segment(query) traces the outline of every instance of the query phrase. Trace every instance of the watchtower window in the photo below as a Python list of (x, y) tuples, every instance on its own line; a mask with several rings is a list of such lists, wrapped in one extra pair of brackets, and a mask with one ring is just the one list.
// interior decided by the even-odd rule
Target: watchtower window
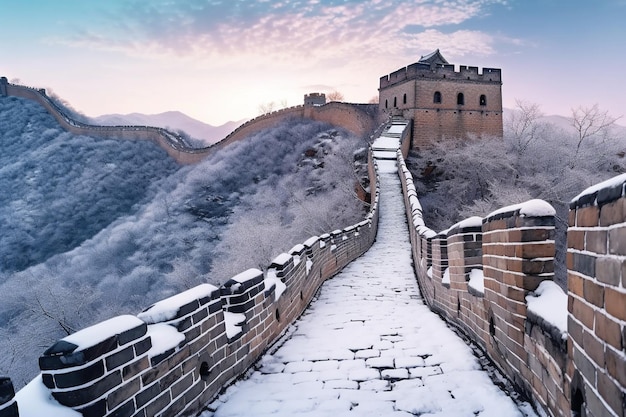
[(487, 104), (486, 94), (485, 96), (484, 94), (480, 96), (479, 103), (480, 106), (486, 106)]
[(442, 101), (442, 96), (440, 92), (438, 91), (437, 90), (434, 94), (433, 102), (436, 103), (441, 103)]
[(457, 105), (464, 105), (464, 94), (462, 93), (458, 93), (457, 98)]
[(394, 97), (394, 101), (393, 106), (394, 108), (397, 107), (397, 97)]
[(407, 102), (407, 97), (406, 92), (403, 96), (403, 104), (406, 104)]
[(388, 106), (388, 101), (386, 98), (385, 103), (385, 107), (387, 110)]

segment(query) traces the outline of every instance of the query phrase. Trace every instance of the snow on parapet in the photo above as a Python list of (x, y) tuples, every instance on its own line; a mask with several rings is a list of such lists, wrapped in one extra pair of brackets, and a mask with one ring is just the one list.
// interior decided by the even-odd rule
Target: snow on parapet
[(526, 298), (529, 317), (533, 315), (543, 320), (553, 326), (560, 331), (562, 340), (567, 338), (567, 327), (568, 311), (567, 302), (568, 296), (555, 282), (546, 280), (540, 283), (539, 287), (535, 291), (530, 293)]
[(251, 268), (247, 270), (238, 274), (231, 278), (232, 281), (235, 281), (239, 283), (244, 283), (246, 282), (254, 279), (263, 273), (259, 269), (253, 268)]
[(180, 308), (197, 300), (212, 296), (214, 292), (220, 290), (216, 287), (209, 284), (202, 284), (168, 298), (157, 302), (137, 315), (138, 318), (149, 324), (167, 321), (175, 318)]
[(82, 417), (82, 414), (58, 403), (52, 396), (42, 381), (42, 375), (40, 374), (14, 395), (19, 407), (19, 415), (22, 417), (38, 417), (43, 416), (66, 417)]
[(265, 291), (270, 291), (273, 287), (275, 288), (274, 295), (274, 301), (277, 301), (286, 289), (286, 285), (277, 275), (274, 269), (268, 269), (268, 270), (264, 279), (264, 283)]
[(150, 335), (152, 346), (147, 353), (151, 359), (163, 354), (169, 351), (176, 350), (181, 342), (185, 341), (185, 335), (181, 333), (174, 327), (168, 324), (162, 323), (156, 323), (148, 326), (147, 334)]
[(496, 210), (485, 217), (483, 221), (487, 221), (495, 218), (508, 217), (508, 215), (517, 214), (522, 217), (542, 217), (553, 216), (557, 213), (554, 208), (544, 200), (534, 199), (523, 203), (512, 205)]
[(74, 352), (77, 352), (93, 346), (113, 336), (122, 334), (128, 331), (144, 325), (143, 321), (134, 316), (128, 315), (121, 315), (86, 328), (63, 338), (63, 341), (76, 345)]
[(483, 270), (479, 269), (472, 269), (469, 274), (468, 289), (471, 294), (471, 289), (476, 293), (480, 294), (484, 294), (484, 275)]
[(229, 340), (234, 338), (243, 332), (242, 327), (246, 319), (245, 314), (241, 313), (235, 313), (227, 311), (224, 311), (224, 319), (225, 325), (226, 335)]
[(572, 199), (570, 203), (570, 209), (586, 206), (595, 205), (602, 205), (618, 199), (622, 197), (626, 194), (625, 190), (626, 180), (626, 173), (625, 173), (589, 187)]

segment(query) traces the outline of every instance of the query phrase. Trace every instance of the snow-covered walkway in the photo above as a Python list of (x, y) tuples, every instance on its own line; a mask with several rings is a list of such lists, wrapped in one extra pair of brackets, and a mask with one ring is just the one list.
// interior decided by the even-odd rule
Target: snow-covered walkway
[(437, 316), (422, 302), (411, 265), (411, 252), (401, 191), (394, 161), (379, 161), (381, 186), (379, 231), (376, 242), (368, 252), (323, 285), (316, 299), (283, 340), (282, 344), (263, 357), (248, 378), (233, 385), (201, 416), (208, 417), (313, 416), (317, 417), (366, 416), (410, 416), (425, 415), (458, 417), (489, 416), (520, 416), (533, 411), (527, 409), (522, 413), (510, 398), (494, 385), (468, 346)]

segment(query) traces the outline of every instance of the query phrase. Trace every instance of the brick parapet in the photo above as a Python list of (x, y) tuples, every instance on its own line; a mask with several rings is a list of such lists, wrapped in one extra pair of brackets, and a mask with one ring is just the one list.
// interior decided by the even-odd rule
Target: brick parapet
[(571, 397), (576, 400), (572, 409), (590, 416), (624, 416), (626, 408), (626, 271), (626, 197), (625, 193), (626, 175), (621, 175), (584, 191), (570, 202), (567, 261), (568, 271), (568, 322), (569, 338), (568, 353), (570, 362), (567, 371)]
[[(512, 206), (493, 213), (485, 218), (473, 218), (465, 220), (438, 234), (429, 229), (423, 222), (422, 208), (415, 193), (411, 175), (406, 170), (403, 158), (398, 154), (400, 178), (402, 182), (411, 239), (414, 268), (425, 302), (452, 324), (464, 332), (481, 348), (510, 380), (533, 400), (534, 404), (548, 414), (556, 417), (568, 415), (569, 401), (564, 372), (568, 365), (563, 334), (538, 316), (528, 313), (526, 297), (536, 290), (541, 281), (553, 279), (554, 237), (554, 211), (547, 203), (535, 201), (519, 206)], [(470, 289), (468, 282), (473, 270), (475, 275), (483, 278), (484, 290)], [(448, 287), (441, 282), (437, 270), (442, 270), (446, 261), (450, 279)], [(440, 247), (445, 239), (447, 260), (440, 259), (443, 252)]]

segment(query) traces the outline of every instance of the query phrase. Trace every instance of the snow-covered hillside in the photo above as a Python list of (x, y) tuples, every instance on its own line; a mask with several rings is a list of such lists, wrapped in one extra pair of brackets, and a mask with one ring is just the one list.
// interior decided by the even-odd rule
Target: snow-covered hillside
[(153, 302), (201, 282), (221, 283), (233, 273), (257, 266), (312, 235), (349, 225), (362, 216), (362, 204), (353, 196), (354, 182), (352, 156), (356, 148), (363, 145), (359, 139), (320, 123), (293, 120), (225, 148), (195, 166), (178, 167), (161, 149), (149, 142), (104, 140), (64, 133), (41, 107), (23, 99), (0, 98), (0, 136), (3, 146), (0, 180), (4, 187), (0, 203), (2, 233), (0, 237), (0, 347), (6, 354), (0, 356), (0, 374), (10, 375), (19, 387), (37, 374), (37, 357), (46, 347), (65, 334), (124, 312), (136, 313)]

